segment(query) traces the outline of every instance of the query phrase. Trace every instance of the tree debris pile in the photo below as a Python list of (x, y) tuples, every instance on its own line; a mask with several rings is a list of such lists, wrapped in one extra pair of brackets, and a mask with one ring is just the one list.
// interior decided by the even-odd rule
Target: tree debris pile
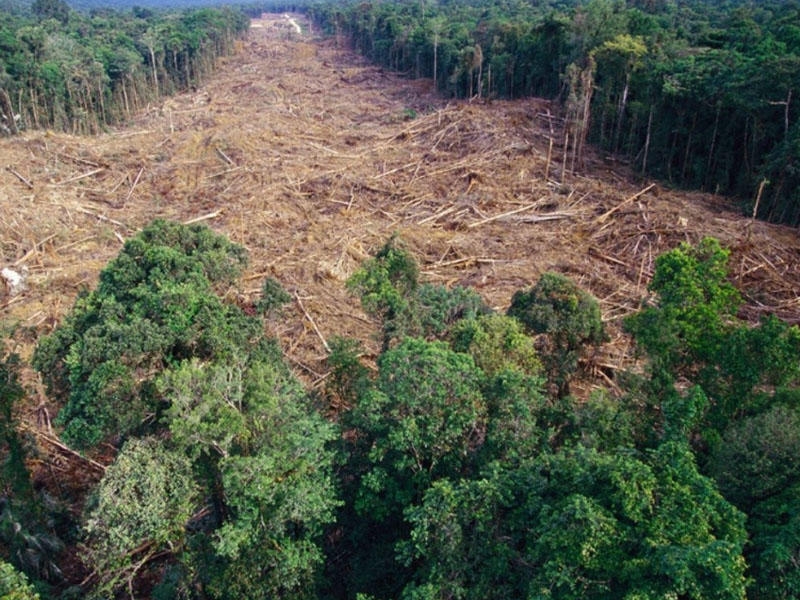
[(99, 270), (118, 253), (123, 241), (157, 217), (206, 224), (247, 248), (251, 259), (241, 286), (227, 294), (245, 307), (257, 302), (264, 278), (273, 277), (293, 295), (292, 308), (271, 322), (288, 358), (310, 384), (325, 378), (326, 339), (339, 335), (362, 339), (371, 353), (379, 351), (375, 327), (343, 284), (365, 258), (395, 232), (418, 259), (425, 281), (474, 287), (492, 307), (505, 311), (515, 290), (531, 285), (545, 270), (563, 272), (598, 298), (612, 338), (597, 361), (615, 368), (633, 359), (626, 337), (620, 335), (620, 322), (645, 300), (655, 257), (681, 242), (713, 235), (732, 251), (730, 267), (746, 297), (745, 316), (753, 321), (770, 312), (791, 323), (800, 322), (800, 241), (795, 230), (752, 221), (727, 208), (724, 200), (710, 195), (679, 193), (637, 178), (624, 167), (587, 152), (583, 166), (575, 164), (564, 140), (558, 107), (544, 101), (450, 101), (434, 96), (429, 82), (409, 82), (368, 64), (329, 39), (316, 39), (298, 16), (304, 33), (299, 35), (281, 14), (256, 20), (247, 40), (203, 88), (153, 105), (126, 128), (89, 138), (33, 131), (0, 142), (4, 170), (0, 174), (0, 268), (26, 273), (24, 292), (0, 291), (0, 319), (17, 324), (16, 350), (27, 356), (37, 338), (58, 323), (82, 288), (94, 286)]

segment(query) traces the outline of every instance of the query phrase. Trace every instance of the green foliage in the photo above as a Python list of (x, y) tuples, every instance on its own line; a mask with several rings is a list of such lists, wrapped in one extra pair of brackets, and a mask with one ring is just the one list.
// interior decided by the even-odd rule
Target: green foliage
[(356, 401), (358, 397), (362, 395), (370, 384), (369, 371), (360, 361), (361, 346), (358, 341), (340, 337), (334, 337), (329, 342), (331, 350), (326, 360), (330, 371), (330, 375), (327, 382), (327, 389), (329, 393), (346, 407), (352, 407)]
[[(657, 294), (657, 301), (626, 320), (625, 325), (649, 356), (653, 372), (654, 392), (662, 396), (666, 414), (684, 412), (691, 422), (684, 429), (688, 432), (703, 424), (717, 431), (724, 429), (731, 418), (761, 409), (770, 401), (765, 386), (781, 386), (796, 382), (800, 376), (800, 328), (789, 326), (773, 317), (765, 318), (758, 327), (751, 327), (737, 319), (735, 314), (741, 302), (740, 294), (727, 280), (727, 252), (714, 239), (706, 238), (696, 247), (685, 244), (658, 257), (650, 289)], [(699, 404), (687, 396), (677, 394), (673, 382), (682, 377), (699, 386), (693, 398), (705, 397)], [(688, 403), (683, 410), (679, 405)]]
[(599, 450), (612, 452), (618, 449), (634, 445), (637, 440), (638, 426), (643, 425), (640, 421), (641, 417), (630, 405), (630, 401), (625, 398), (613, 398), (606, 390), (595, 390), (587, 400), (570, 406), (569, 409), (572, 413), (571, 422), (566, 425), (575, 431), (570, 433), (582, 446)]
[(543, 454), (512, 470), (497, 468), (478, 480), (439, 481), (430, 488), (421, 504), (406, 510), (412, 529), (409, 542), (400, 547), (404, 560), (418, 563), (418, 581), (406, 588), (405, 598), (670, 598), (744, 598), (745, 576), (741, 550), (745, 540), (742, 515), (722, 499), (711, 482), (697, 472), (691, 452), (683, 445), (668, 443), (641, 458), (626, 450), (606, 454), (580, 447), (553, 454)]
[(589, 293), (581, 289), (567, 277), (557, 273), (547, 272), (542, 275), (536, 285), (528, 291), (517, 291), (512, 298), (507, 315), (517, 318), (529, 332), (544, 335), (545, 342), (540, 353), (551, 381), (557, 386), (559, 397), (565, 397), (569, 392), (569, 380), (578, 368), (578, 361), (586, 346), (601, 344), (607, 339), (598, 303)]
[(232, 53), (235, 39), (246, 32), (248, 22), (242, 13), (228, 8), (175, 11), (151, 11), (121, 6), (117, 10), (104, 7), (91, 13), (74, 11), (62, 0), (34, 0), (27, 10), (0, 10), (0, 81), (4, 91), (0, 103), (0, 133), (14, 134), (27, 129), (49, 128), (92, 135), (128, 119), (160, 97), (197, 85), (214, 70), (217, 58)]
[(379, 515), (399, 510), (418, 497), (431, 481), (439, 477), (460, 472), (478, 441), (485, 422), (486, 408), (481, 392), (482, 374), (468, 355), (453, 352), (445, 343), (406, 338), (394, 349), (384, 352), (378, 360), (379, 376), (376, 389), (367, 392), (352, 410), (351, 421), (370, 441), (369, 458), (374, 468), (363, 478), (361, 500), (363, 514)]
[(778, 405), (764, 413), (735, 422), (725, 431), (722, 442), (716, 449), (710, 461), (710, 471), (717, 481), (723, 494), (746, 513), (757, 503), (787, 491), (800, 481), (800, 465), (795, 458), (800, 454), (800, 415), (797, 410)]
[(451, 332), (452, 347), (455, 351), (470, 354), (479, 368), (488, 376), (493, 376), (507, 370), (515, 370), (532, 376), (539, 374), (542, 368), (535, 347), (533, 339), (524, 333), (519, 321), (500, 314), (488, 314), (460, 321)]
[(341, 478), (347, 503), (339, 519), (345, 534), (343, 544), (347, 564), (329, 571), (328, 578), (343, 581), (344, 592), (372, 594), (379, 598), (397, 598), (409, 576), (409, 570), (395, 560), (395, 544), (404, 537), (408, 529), (403, 520), (403, 510), (411, 503), (419, 500), (432, 481), (467, 470), (482, 439), (487, 409), (481, 391), (484, 377), (469, 355), (453, 352), (444, 342), (405, 338), (393, 348), (383, 352), (378, 360), (378, 378), (372, 385), (364, 383), (351, 410), (342, 416), (346, 437)]
[(408, 298), (414, 294), (419, 286), (417, 265), (409, 253), (399, 245), (397, 238), (393, 236), (372, 258), (367, 260), (357, 272), (349, 279), (347, 284), (350, 289), (358, 293), (361, 298), (362, 305), (367, 312), (390, 320), (407, 309)]
[(15, 570), (12, 565), (0, 559), (0, 600), (39, 600), (39, 596), (34, 589), (29, 583), (25, 575)]
[(360, 296), (362, 305), (368, 313), (381, 319), (383, 330), (383, 348), (387, 349), (391, 344), (405, 337), (442, 338), (452, 325), (461, 319), (472, 318), (488, 311), (479, 295), (472, 290), (459, 287), (449, 290), (442, 286), (418, 283), (418, 266), (410, 253), (401, 247), (396, 237), (392, 237), (376, 254), (374, 258), (368, 259), (362, 266), (347, 282), (348, 288)]
[(406, 332), (406, 336), (419, 335), (429, 338), (441, 338), (445, 336), (453, 325), (463, 320), (474, 319), (480, 315), (488, 313), (488, 309), (482, 299), (474, 290), (458, 286), (448, 289), (441, 285), (423, 284), (419, 289), (413, 307), (416, 317), (420, 323), (418, 329), (411, 329)]
[(14, 405), (24, 397), (24, 391), (19, 382), (19, 357), (15, 355), (6, 356), (3, 352), (0, 356), (0, 455), (2, 459), (0, 474), (2, 474), (0, 492), (5, 497), (16, 497), (22, 502), (29, 502), (32, 497), (32, 490), (29, 475), (24, 462), (25, 455), (22, 441), (16, 429), (17, 423), (14, 412)]
[(275, 279), (269, 277), (264, 282), (262, 289), (262, 296), (256, 304), (256, 308), (260, 313), (265, 314), (276, 311), (291, 300), (291, 296), (287, 293)]
[(752, 327), (741, 325), (732, 331), (718, 358), (720, 381), (708, 383), (712, 393), (728, 399), (729, 411), (734, 412), (734, 406), (740, 406), (745, 411), (759, 411), (770, 404), (771, 394), (764, 392), (764, 385), (770, 389), (779, 389), (783, 386), (795, 386), (800, 380), (800, 326), (792, 326), (771, 315), (762, 319), (758, 326)]
[[(316, 412), (311, 401), (284, 362), (279, 344), (263, 337), (263, 322), (220, 300), (216, 293), (228, 289), (246, 262), (243, 249), (203, 227), (156, 221), (127, 243), (119, 255), (102, 271), (97, 289), (82, 296), (62, 326), (38, 345), (33, 359), (52, 391), (67, 397), (60, 416), (67, 440), (86, 448), (111, 435), (128, 440), (103, 477), (85, 519), (86, 560), (98, 576), (90, 597), (107, 597), (127, 586), (130, 593), (156, 581), (156, 558), (169, 563), (153, 596), (193, 597), (198, 588), (213, 598), (313, 598), (317, 572), (323, 560), (319, 540), (339, 503), (332, 475), (333, 454), (327, 447), (336, 437), (336, 429)], [(266, 293), (280, 300), (280, 289), (268, 281)]]
[(53, 502), (46, 502), (47, 496), (11, 497), (0, 500), (0, 539), (8, 553), (8, 559), (21, 571), (27, 575), (38, 585), (45, 583), (63, 583), (64, 575), (61, 570), (59, 560), (64, 549), (64, 543), (55, 530), (55, 522), (60, 516), (60, 508)]
[(426, 493), (421, 504), (408, 506), (405, 517), (413, 527), (409, 539), (398, 546), (398, 554), (407, 565), (416, 564), (417, 581), (408, 585), (401, 596), (409, 600), (431, 600), (449, 598), (479, 598), (483, 599), (524, 597), (520, 568), (510, 568), (519, 557), (512, 537), (504, 535), (508, 532), (500, 515), (510, 509), (514, 499), (505, 473), (493, 472), (488, 477), (477, 480), (454, 481), (443, 479), (434, 483)]
[(65, 25), (69, 19), (70, 7), (62, 0), (35, 0), (31, 5), (31, 12), (41, 20), (55, 19)]
[(396, 329), (400, 329), (411, 311), (410, 303), (419, 286), (417, 266), (410, 254), (398, 245), (396, 238), (392, 237), (376, 254), (373, 258), (367, 260), (358, 271), (351, 276), (347, 283), (348, 288), (360, 296), (362, 306), (367, 313), (379, 317), (384, 323), (384, 348), (388, 347), (390, 340), (397, 335)]
[(745, 553), (750, 568), (749, 573), (751, 577), (748, 588), (748, 597), (772, 600), (795, 598), (800, 592), (800, 573), (797, 568), (797, 562), (800, 555), (800, 507), (798, 507), (797, 496), (800, 492), (796, 486), (788, 493), (779, 495), (758, 504), (748, 513), (748, 529), (750, 536), (750, 542)]
[(317, 542), (325, 525), (331, 522), (338, 502), (331, 471), (333, 457), (327, 446), (335, 437), (335, 429), (314, 412), (301, 388), (281, 360), (279, 348), (272, 343), (247, 357), (210, 365), (191, 360), (163, 377), (158, 387), (174, 401), (165, 416), (175, 444), (210, 472), (206, 485), (220, 507), (220, 526), (209, 543), (207, 531), (199, 533), (192, 543), (196, 549), (189, 558), (192, 569), (215, 598), (313, 598), (315, 573), (323, 558)]
[(5, 551), (3, 555), (17, 568), (37, 582), (60, 582), (62, 575), (57, 563), (58, 556), (63, 549), (63, 543), (54, 530), (54, 521), (58, 514), (57, 507), (34, 489), (26, 464), (29, 447), (18, 431), (17, 405), (24, 397), (24, 390), (19, 382), (20, 362), (18, 356), (0, 353), (0, 461), (0, 540)]
[[(663, 420), (663, 438), (677, 440), (698, 439), (693, 434), (701, 432), (707, 453), (707, 466), (725, 497), (746, 513), (750, 543), (745, 553), (750, 567), (752, 597), (777, 598), (793, 597), (800, 584), (793, 566), (800, 549), (795, 463), (800, 427), (795, 409), (775, 402), (781, 398), (791, 400), (791, 390), (800, 379), (800, 330), (769, 316), (754, 328), (734, 316), (742, 299), (727, 279), (727, 254), (714, 239), (706, 239), (695, 248), (686, 244), (658, 258), (651, 288), (658, 296), (658, 301), (627, 320), (626, 325), (650, 357), (652, 373), (652, 396), (658, 400)], [(680, 378), (695, 385), (679, 392), (675, 383)]]
[(259, 321), (246, 317), (237, 307), (224, 305), (214, 293), (214, 289), (231, 283), (245, 264), (244, 250), (201, 226), (187, 226), (161, 221), (156, 221), (126, 243), (122, 251), (101, 273), (97, 289), (80, 297), (64, 323), (51, 335), (41, 340), (36, 349), (33, 364), (41, 372), (50, 392), (66, 401), (57, 421), (65, 426), (63, 438), (79, 447), (87, 447), (108, 436), (134, 432), (162, 409), (161, 399), (153, 393), (154, 376), (173, 365), (190, 357), (221, 359), (232, 354), (237, 348), (247, 348), (260, 332)]
[(542, 417), (545, 410), (544, 386), (541, 376), (542, 366), (535, 349), (533, 339), (524, 333), (518, 321), (505, 315), (489, 314), (472, 319), (464, 319), (456, 325), (451, 333), (452, 346), (455, 351), (469, 354), (486, 376), (482, 389), (487, 408), (487, 423), (485, 437), (480, 449), (478, 462), (483, 463), (495, 460), (511, 461), (517, 458), (529, 456), (536, 452), (542, 442), (542, 429), (548, 425)]
[(625, 323), (651, 357), (667, 370), (685, 372), (708, 362), (718, 355), (731, 321), (741, 302), (739, 292), (726, 280), (728, 253), (712, 238), (706, 238), (696, 247), (685, 244), (658, 257), (653, 279), (649, 286), (650, 290), (658, 295), (658, 306), (648, 306)]
[(745, 555), (750, 563), (752, 580), (749, 587), (752, 597), (775, 599), (795, 597), (800, 589), (800, 577), (795, 564), (800, 551), (800, 466), (796, 458), (800, 452), (800, 415), (796, 409), (776, 405), (766, 412), (730, 424), (709, 462), (709, 470), (725, 496), (748, 515), (748, 528), (750, 542)]
[(161, 441), (152, 438), (141, 440), (132, 440), (126, 443), (112, 465), (108, 467), (96, 491), (86, 518), (85, 531), (87, 548), (85, 558), (100, 580), (93, 591), (93, 597), (101, 598), (129, 584), (150, 558), (166, 550), (177, 554), (182, 547), (187, 523), (198, 506), (198, 491), (192, 476), (191, 462), (183, 454), (168, 450)]

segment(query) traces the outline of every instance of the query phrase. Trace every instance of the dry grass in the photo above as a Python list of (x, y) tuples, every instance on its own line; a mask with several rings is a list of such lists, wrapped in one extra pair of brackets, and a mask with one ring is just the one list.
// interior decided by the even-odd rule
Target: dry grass
[[(287, 355), (309, 384), (324, 379), (324, 339), (338, 334), (361, 339), (376, 353), (375, 328), (343, 284), (365, 257), (396, 231), (417, 258), (427, 281), (474, 287), (493, 307), (504, 309), (515, 290), (532, 284), (545, 269), (565, 272), (599, 298), (613, 336), (597, 361), (618, 366), (629, 359), (630, 347), (619, 331), (620, 320), (643, 301), (656, 256), (679, 243), (714, 235), (732, 250), (732, 270), (748, 301), (742, 314), (753, 319), (766, 312), (800, 323), (800, 241), (795, 230), (750, 221), (725, 209), (723, 201), (708, 195), (673, 192), (638, 179), (624, 169), (591, 156), (574, 173), (564, 156), (555, 108), (543, 100), (479, 103), (443, 100), (432, 94), (429, 82), (409, 82), (369, 65), (329, 41), (294, 33), (283, 16), (266, 16), (257, 22), (237, 54), (195, 93), (173, 97), (147, 111), (127, 127), (91, 139), (37, 131), (0, 141), (0, 157), (8, 168), (0, 172), (0, 266), (27, 271), (27, 291), (14, 297), (0, 292), (0, 320), (18, 325), (13, 349), (28, 357), (38, 336), (50, 332), (70, 308), (80, 287), (93, 285), (101, 268), (118, 253), (124, 240), (157, 216), (182, 221), (200, 219), (250, 250), (250, 268), (239, 289), (229, 291), (243, 304), (256, 299), (264, 277), (273, 276), (298, 299), (282, 321), (271, 324)], [(41, 406), (49, 403), (39, 391)]]

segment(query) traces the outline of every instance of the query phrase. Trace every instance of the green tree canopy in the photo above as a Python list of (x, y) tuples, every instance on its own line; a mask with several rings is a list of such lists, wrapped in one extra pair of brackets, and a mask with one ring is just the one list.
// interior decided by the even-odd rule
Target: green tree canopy
[(332, 476), (333, 457), (327, 446), (335, 437), (335, 428), (315, 412), (303, 390), (282, 361), (278, 347), (268, 346), (265, 351), (251, 354), (246, 360), (236, 359), (209, 365), (192, 359), (164, 376), (158, 387), (174, 401), (165, 416), (172, 435), (172, 442), (193, 458), (205, 490), (216, 509), (221, 525), (212, 532), (200, 531), (192, 540), (194, 551), (188, 562), (214, 598), (313, 598), (315, 574), (323, 559), (318, 543), (324, 526), (332, 521), (338, 502)]
[(0, 559), (0, 599), (5, 600), (39, 600), (40, 596), (29, 583), (25, 575), (19, 572), (10, 564)]
[[(97, 574), (97, 584), (91, 593), (100, 598), (157, 579), (156, 558), (169, 565), (158, 588), (160, 595), (183, 597), (201, 586), (211, 598), (314, 598), (317, 571), (323, 559), (319, 541), (339, 502), (332, 475), (333, 454), (326, 448), (336, 435), (335, 427), (323, 419), (285, 363), (277, 342), (264, 338), (264, 322), (222, 302), (217, 293), (228, 288), (245, 263), (244, 250), (204, 227), (156, 221), (127, 243), (119, 255), (102, 271), (97, 289), (80, 298), (62, 326), (38, 345), (34, 358), (52, 390), (67, 399), (59, 418), (68, 440), (88, 449), (105, 438), (128, 440), (100, 482), (95, 501), (86, 515), (87, 561)], [(272, 280), (264, 290), (279, 301), (286, 293)]]
[(193, 479), (191, 463), (184, 454), (167, 450), (158, 439), (129, 440), (106, 471), (91, 502), (84, 529), (87, 539), (86, 559), (100, 580), (93, 590), (94, 597), (101, 598), (122, 586), (131, 584), (137, 573), (153, 557), (166, 550), (179, 555), (183, 546), (187, 525), (194, 511), (198, 509), (198, 490)]
[(763, 413), (743, 419), (730, 425), (710, 460), (709, 471), (716, 480), (723, 494), (748, 516), (747, 528), (750, 535), (750, 541), (745, 553), (750, 566), (750, 590), (753, 597), (773, 599), (795, 597), (800, 591), (800, 575), (797, 568), (797, 561), (800, 556), (800, 466), (797, 459), (800, 448), (800, 415), (797, 408), (778, 404)]
[(409, 508), (406, 513), (412, 527), (409, 541), (401, 546), (402, 557), (417, 564), (417, 580), (406, 588), (403, 598), (428, 600), (450, 598), (553, 598), (572, 599), (641, 598), (744, 599), (745, 582), (742, 549), (745, 539), (742, 515), (719, 495), (711, 481), (698, 473), (689, 447), (669, 442), (641, 457), (629, 451), (602, 453), (578, 446), (553, 454), (543, 454), (512, 470), (494, 469), (478, 480), (441, 480), (432, 486), (420, 504)]
[(720, 433), (732, 418), (761, 409), (769, 403), (770, 389), (797, 382), (800, 377), (800, 329), (769, 316), (755, 328), (737, 318), (736, 313), (742, 301), (739, 291), (727, 280), (728, 251), (722, 248), (717, 240), (706, 238), (696, 246), (685, 244), (658, 257), (650, 288), (656, 295), (657, 300), (626, 320), (626, 326), (651, 360), (655, 392), (671, 397), (675, 395), (674, 382), (681, 377), (697, 385), (708, 400), (705, 418), (696, 420)]
[(418, 267), (412, 255), (404, 248), (396, 237), (392, 237), (374, 256), (366, 261), (347, 282), (348, 288), (360, 296), (362, 305), (368, 313), (380, 318), (383, 331), (383, 349), (405, 337), (440, 338), (460, 319), (471, 318), (489, 311), (479, 296), (471, 289), (456, 287), (450, 290), (443, 286), (419, 283), (418, 278)]
[(569, 392), (569, 379), (577, 371), (579, 359), (587, 346), (600, 344), (607, 340), (598, 301), (565, 276), (554, 272), (547, 272), (542, 275), (534, 287), (529, 290), (520, 290), (513, 295), (508, 314), (518, 319), (530, 333), (543, 335), (544, 342), (540, 354), (552, 382), (557, 386), (559, 396), (566, 396)]
[(156, 221), (126, 243), (120, 254), (103, 269), (96, 289), (81, 296), (68, 316), (55, 332), (38, 343), (33, 360), (34, 366), (41, 372), (51, 394), (66, 401), (57, 421), (65, 427), (63, 438), (80, 447), (87, 447), (110, 435), (127, 434), (141, 428), (164, 408), (162, 400), (154, 394), (153, 383), (157, 374), (186, 358), (220, 359), (231, 354), (238, 348), (246, 348), (259, 336), (260, 322), (245, 316), (239, 308), (224, 304), (214, 292), (234, 280), (245, 264), (244, 250), (202, 226), (185, 226), (164, 221)]
[(444, 342), (429, 342), (407, 337), (394, 349), (384, 352), (379, 359), (379, 376), (376, 388), (365, 393), (351, 413), (352, 423), (368, 439), (370, 461), (373, 466), (362, 482), (363, 512), (374, 515), (400, 510), (420, 495), (433, 479), (459, 472), (466, 464), (472, 450), (476, 448), (485, 424), (486, 408), (481, 392), (482, 374), (470, 356), (453, 352)]

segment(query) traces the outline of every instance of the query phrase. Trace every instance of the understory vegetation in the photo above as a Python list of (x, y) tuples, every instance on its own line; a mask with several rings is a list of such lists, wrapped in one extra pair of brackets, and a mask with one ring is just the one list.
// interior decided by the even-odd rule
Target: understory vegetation
[(242, 248), (202, 226), (155, 221), (129, 241), (53, 333), (41, 339), (31, 361), (62, 408), (57, 419), (63, 441), (91, 456), (113, 449), (113, 459), (80, 501), (62, 489), (34, 484), (29, 473), (36, 447), (19, 426), (16, 408), (25, 398), (18, 357), (6, 354), (0, 364), (2, 466), (0, 588), (3, 598), (332, 598), (387, 599), (597, 598), (780, 599), (800, 594), (797, 560), (800, 555), (800, 330), (771, 317), (754, 326), (736, 318), (742, 295), (727, 280), (727, 251), (714, 239), (675, 248), (658, 258), (649, 301), (624, 325), (641, 352), (641, 369), (616, 375), (616, 391), (598, 387), (580, 400), (570, 393), (595, 349), (608, 339), (596, 299), (565, 276), (551, 271), (515, 294), (506, 315), (490, 310), (473, 290), (422, 283), (414, 257), (393, 237), (349, 279), (349, 287), (374, 319), (382, 350), (371, 367), (356, 340), (332, 339), (325, 390), (310, 392), (293, 376), (267, 326), (290, 296), (270, 278), (258, 303), (244, 307), (226, 300), (248, 258)]

